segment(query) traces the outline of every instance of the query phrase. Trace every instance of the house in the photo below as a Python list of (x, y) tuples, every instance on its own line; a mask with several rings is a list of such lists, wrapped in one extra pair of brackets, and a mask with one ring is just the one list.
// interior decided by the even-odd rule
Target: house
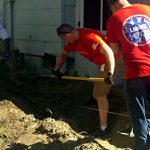
[[(57, 26), (64, 22), (69, 23), (75, 26), (93, 28), (98, 30), (105, 31), (106, 27), (106, 23), (109, 16), (110, 16), (110, 12), (107, 5), (106, 0), (45, 0), (0, 0), (0, 12), (7, 30), (8, 30), (11, 35), (15, 47), (19, 48), (19, 51), (24, 54), (26, 64), (36, 66), (37, 69), (40, 69), (44, 67), (49, 68), (53, 68), (55, 63), (55, 58), (63, 47), (63, 43), (59, 40), (56, 34), (56, 30)], [(71, 71), (75, 71), (81, 76), (94, 76), (95, 74), (96, 66), (77, 54), (71, 54), (63, 68), (64, 71), (66, 68), (70, 67), (70, 69), (75, 68)], [(147, 0), (129, 0), (133, 3), (142, 2), (147, 2)]]

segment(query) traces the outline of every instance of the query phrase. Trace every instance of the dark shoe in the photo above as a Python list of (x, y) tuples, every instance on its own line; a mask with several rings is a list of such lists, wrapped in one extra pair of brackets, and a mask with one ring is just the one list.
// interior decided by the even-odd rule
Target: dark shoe
[(132, 137), (133, 135), (132, 126), (130, 126), (117, 132), (118, 133), (122, 135), (124, 135)]
[(95, 131), (93, 135), (95, 136), (93, 137), (104, 137), (108, 135), (110, 133), (111, 129), (112, 128), (108, 127), (104, 130), (101, 130), (101, 128), (99, 126), (96, 131)]

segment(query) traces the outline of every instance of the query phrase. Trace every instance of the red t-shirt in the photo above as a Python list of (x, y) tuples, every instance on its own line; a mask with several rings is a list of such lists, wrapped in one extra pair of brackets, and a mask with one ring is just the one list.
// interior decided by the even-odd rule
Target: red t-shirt
[(83, 56), (88, 59), (92, 62), (98, 65), (103, 64), (105, 64), (106, 63), (104, 55), (100, 53), (100, 49), (101, 47), (104, 43), (105, 38), (104, 37), (100, 32), (95, 30), (83, 28), (79, 29), (78, 28), (79, 34), (79, 40), (72, 44), (71, 43), (67, 43), (67, 45), (65, 45), (64, 50), (68, 53), (72, 52), (73, 51), (77, 52)]
[(111, 43), (119, 43), (123, 52), (124, 62), (126, 67), (125, 74), (125, 79), (134, 78), (148, 76), (150, 76), (150, 10), (150, 6), (139, 4), (134, 4), (134, 5), (127, 7), (121, 9), (112, 15), (108, 21), (107, 28), (107, 34), (108, 42)]

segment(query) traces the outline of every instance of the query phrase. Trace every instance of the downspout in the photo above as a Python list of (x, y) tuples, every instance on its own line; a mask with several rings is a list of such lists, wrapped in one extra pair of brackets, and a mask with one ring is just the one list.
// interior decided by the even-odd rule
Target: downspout
[(14, 4), (15, 0), (8, 0), (10, 7), (10, 33), (11, 37), (10, 35), (11, 39), (11, 43), (13, 46), (14, 42), (14, 11), (13, 7), (14, 9)]
[(101, 16), (100, 17), (100, 30), (102, 33), (103, 29), (103, 0), (101, 0), (101, 6), (100, 10), (101, 8), (100, 12)]

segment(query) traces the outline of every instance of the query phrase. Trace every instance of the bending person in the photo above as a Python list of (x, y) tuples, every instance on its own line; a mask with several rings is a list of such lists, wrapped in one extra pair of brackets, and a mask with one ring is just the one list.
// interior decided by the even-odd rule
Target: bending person
[(56, 64), (54, 74), (60, 79), (62, 75), (60, 71), (60, 69), (67, 57), (70, 52), (74, 51), (78, 53), (86, 58), (99, 67), (99, 73), (97, 77), (104, 78), (105, 76), (105, 83), (104, 81), (100, 82), (95, 82), (94, 84), (93, 95), (97, 100), (99, 111), (99, 119), (100, 121), (99, 126), (95, 133), (95, 136), (103, 136), (109, 133), (110, 132), (110, 128), (107, 123), (108, 114), (109, 108), (108, 104), (107, 95), (111, 87), (111, 84), (113, 84), (113, 78), (115, 62), (113, 52), (109, 46), (107, 45), (105, 40), (101, 33), (95, 30), (90, 29), (82, 28), (77, 29), (68, 24), (61, 24), (57, 29), (57, 33), (60, 39), (65, 41), (67, 43), (64, 47), (64, 48), (60, 53), (56, 61)]

